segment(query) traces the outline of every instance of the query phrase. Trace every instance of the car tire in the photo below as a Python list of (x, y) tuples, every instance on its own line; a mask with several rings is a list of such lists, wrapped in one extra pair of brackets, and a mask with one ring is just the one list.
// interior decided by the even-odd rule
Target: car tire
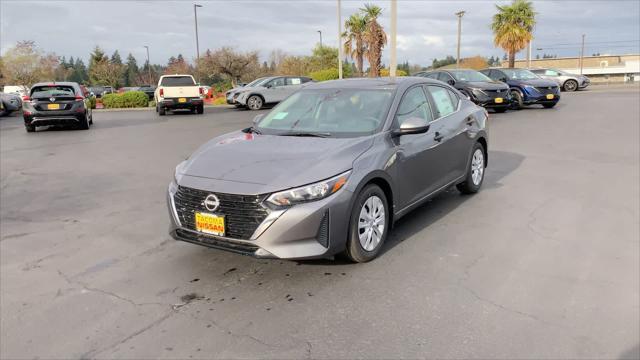
[(196, 113), (199, 114), (203, 114), (204, 112), (204, 105), (198, 105), (196, 108)]
[(512, 104), (513, 108), (518, 110), (522, 109), (524, 105), (523, 100), (523, 98), (520, 92), (516, 90), (512, 90), (511, 93), (512, 100)]
[(257, 95), (253, 95), (248, 98), (246, 102), (246, 106), (251, 110), (259, 110), (261, 109), (263, 105), (263, 101), (261, 97)]
[(501, 108), (494, 108), (494, 111), (497, 113), (503, 113), (507, 111), (507, 108), (505, 107)]
[[(385, 242), (390, 226), (389, 220), (390, 216), (389, 208), (387, 199), (384, 193), (380, 187), (374, 184), (369, 184), (358, 194), (351, 213), (348, 238), (346, 246), (345, 254), (351, 261), (360, 263), (369, 261), (375, 258), (379, 253)], [(383, 228), (380, 234), (380, 224)]]
[(564, 82), (563, 87), (562, 87), (564, 91), (569, 92), (575, 91), (578, 89), (578, 85), (577, 81), (571, 79)]
[(468, 165), (465, 181), (457, 185), (457, 189), (464, 194), (470, 194), (477, 193), (481, 187), (484, 179), (486, 164), (486, 155), (485, 150), (482, 144), (476, 142), (471, 153), (471, 156)]
[(36, 131), (36, 127), (32, 125), (27, 125), (26, 123), (25, 126), (26, 132), (31, 133), (31, 132), (35, 132)]
[(80, 121), (78, 125), (78, 128), (82, 130), (88, 130), (89, 128), (89, 122), (87, 116), (85, 115)]
[(543, 107), (546, 108), (552, 108), (558, 103), (555, 103), (551, 104), (543, 104)]
[(166, 113), (166, 109), (164, 107), (160, 107), (159, 106), (158, 111), (159, 116), (164, 116)]
[(89, 120), (89, 125), (93, 125), (93, 114), (91, 110)]

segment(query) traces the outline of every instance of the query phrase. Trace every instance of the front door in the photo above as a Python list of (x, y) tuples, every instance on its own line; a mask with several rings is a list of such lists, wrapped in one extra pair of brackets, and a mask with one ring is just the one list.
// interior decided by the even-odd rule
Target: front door
[(266, 103), (270, 103), (279, 102), (286, 97), (285, 79), (284, 77), (280, 77), (272, 80), (265, 84), (266, 89), (263, 92), (264, 97)]

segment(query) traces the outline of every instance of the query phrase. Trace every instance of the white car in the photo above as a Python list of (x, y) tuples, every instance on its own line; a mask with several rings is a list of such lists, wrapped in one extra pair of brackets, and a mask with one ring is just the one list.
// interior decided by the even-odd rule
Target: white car
[[(232, 102), (240, 106), (246, 107), (252, 110), (259, 110), (266, 104), (274, 104), (283, 100), (303, 87), (303, 84), (310, 82), (311, 78), (299, 76), (276, 76), (267, 81), (263, 81), (254, 86), (248, 86), (238, 89), (233, 95)], [(227, 98), (228, 103), (231, 101)]]
[(29, 89), (27, 86), (21, 85), (5, 85), (3, 89), (3, 92), (7, 94), (15, 94), (20, 96), (21, 98), (25, 96), (29, 93)]
[(161, 116), (165, 115), (167, 111), (183, 109), (191, 110), (192, 113), (202, 114), (204, 111), (204, 104), (203, 99), (204, 91), (202, 87), (198, 85), (192, 75), (165, 75), (161, 76), (154, 94), (154, 99), (156, 103), (156, 111)]

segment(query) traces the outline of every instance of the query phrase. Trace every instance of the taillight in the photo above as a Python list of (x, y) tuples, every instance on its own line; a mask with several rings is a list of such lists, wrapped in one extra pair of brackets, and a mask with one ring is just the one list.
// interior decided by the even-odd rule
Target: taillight
[(85, 99), (81, 96), (76, 96), (75, 99), (75, 101), (82, 101)]
[(204, 89), (201, 87), (199, 87), (199, 91), (200, 95), (203, 95), (204, 93)]
[(159, 92), (159, 96), (162, 97), (164, 96), (164, 89), (161, 88)]
[(23, 101), (29, 101), (31, 100), (29, 96), (28, 95), (24, 95), (22, 98)]

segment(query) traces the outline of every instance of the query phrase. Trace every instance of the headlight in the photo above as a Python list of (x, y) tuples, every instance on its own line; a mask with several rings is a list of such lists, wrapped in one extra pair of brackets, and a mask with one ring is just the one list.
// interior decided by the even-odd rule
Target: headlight
[(182, 169), (184, 166), (186, 162), (186, 160), (183, 161), (177, 165), (174, 171), (174, 181), (177, 185), (180, 179), (182, 175)]
[(284, 207), (292, 206), (297, 204), (319, 200), (327, 197), (341, 189), (346, 183), (352, 170), (346, 172), (326, 180), (321, 181), (316, 183), (296, 188), (274, 193), (267, 198), (266, 202), (279, 208)]
[(477, 93), (481, 94), (486, 95), (486, 94), (482, 89), (478, 88), (469, 88), (471, 89), (473, 93)]

